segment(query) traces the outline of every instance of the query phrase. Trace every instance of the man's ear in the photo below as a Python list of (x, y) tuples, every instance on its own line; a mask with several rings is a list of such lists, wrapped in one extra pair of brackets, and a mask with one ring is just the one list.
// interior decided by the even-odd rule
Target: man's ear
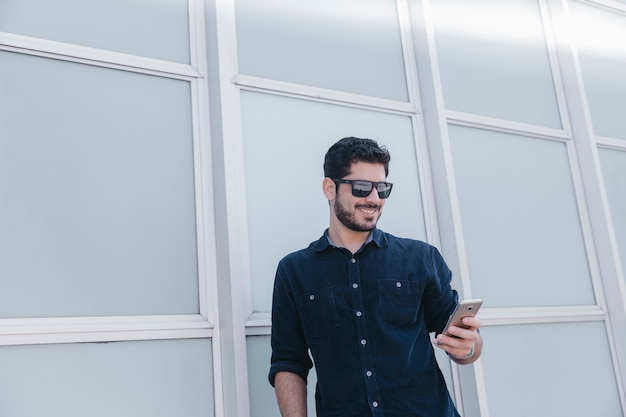
[(329, 201), (331, 201), (335, 199), (336, 193), (336, 185), (334, 181), (330, 178), (329, 177), (325, 177), (322, 183), (322, 186), (324, 194)]

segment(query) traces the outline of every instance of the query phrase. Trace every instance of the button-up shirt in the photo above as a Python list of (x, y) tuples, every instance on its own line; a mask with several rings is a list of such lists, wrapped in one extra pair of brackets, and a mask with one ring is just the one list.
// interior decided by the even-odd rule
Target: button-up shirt
[(288, 371), (300, 375), (305, 381), (314, 359), (318, 382), (315, 397), (318, 417), (363, 417), (367, 416), (404, 417), (458, 417), (436, 361), (429, 333), (442, 331), (458, 299), (457, 292), (450, 287), (451, 273), (437, 249), (421, 241), (399, 238), (374, 228), (370, 240), (354, 254), (344, 248), (334, 247), (325, 235), (305, 249), (293, 253), (280, 260), (275, 278), (272, 314), (272, 353), (269, 377), (272, 386), (277, 372)]

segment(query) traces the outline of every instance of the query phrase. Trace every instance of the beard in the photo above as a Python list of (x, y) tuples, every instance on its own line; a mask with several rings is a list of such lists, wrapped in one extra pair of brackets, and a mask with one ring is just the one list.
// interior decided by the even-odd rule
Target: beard
[(375, 208), (378, 210), (377, 215), (373, 221), (369, 222), (361, 222), (357, 221), (355, 214), (351, 213), (340, 204), (339, 204), (338, 200), (335, 200), (334, 207), (335, 214), (339, 221), (347, 228), (353, 231), (360, 232), (368, 232), (374, 229), (381, 214), (379, 205), (363, 204), (355, 206), (355, 208), (364, 207)]

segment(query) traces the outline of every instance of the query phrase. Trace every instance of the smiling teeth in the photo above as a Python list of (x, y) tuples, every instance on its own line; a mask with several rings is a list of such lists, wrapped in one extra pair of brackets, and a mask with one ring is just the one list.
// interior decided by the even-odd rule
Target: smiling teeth
[(372, 209), (358, 208), (365, 213), (370, 214), (374, 214), (376, 211), (376, 209)]

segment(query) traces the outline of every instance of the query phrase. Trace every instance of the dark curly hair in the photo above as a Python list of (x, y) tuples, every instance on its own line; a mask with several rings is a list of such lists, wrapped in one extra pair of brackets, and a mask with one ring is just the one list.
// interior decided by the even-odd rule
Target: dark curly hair
[(350, 174), (350, 169), (352, 164), (358, 162), (379, 163), (384, 165), (385, 173), (387, 177), (389, 169), (390, 155), (386, 147), (378, 145), (376, 141), (371, 139), (352, 137), (346, 137), (341, 139), (331, 146), (325, 155), (324, 166), (324, 173), (325, 177), (340, 179)]

